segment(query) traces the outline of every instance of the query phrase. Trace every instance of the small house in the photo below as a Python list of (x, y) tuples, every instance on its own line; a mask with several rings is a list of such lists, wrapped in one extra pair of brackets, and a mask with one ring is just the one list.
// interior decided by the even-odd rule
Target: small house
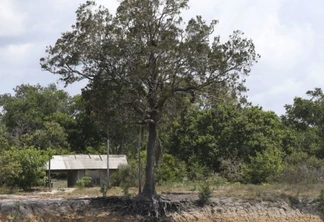
[[(92, 178), (93, 185), (100, 185), (107, 177), (107, 155), (100, 155), (80, 154), (75, 155), (54, 155), (51, 160), (47, 164), (47, 172), (54, 173), (66, 173), (67, 183), (67, 187), (72, 187), (76, 185), (76, 181), (82, 178), (86, 175)], [(118, 166), (123, 164), (127, 164), (127, 160), (126, 155), (109, 155), (109, 172), (113, 173), (118, 170)]]

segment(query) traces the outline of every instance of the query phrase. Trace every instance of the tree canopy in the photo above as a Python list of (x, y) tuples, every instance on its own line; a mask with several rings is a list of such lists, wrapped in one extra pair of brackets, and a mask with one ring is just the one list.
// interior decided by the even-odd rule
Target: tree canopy
[(0, 96), (0, 105), (2, 108), (2, 123), (6, 126), (7, 134), (15, 146), (27, 145), (34, 146), (44, 149), (50, 146), (49, 141), (52, 140), (52, 146), (61, 149), (68, 148), (68, 145), (66, 141), (67, 136), (60, 124), (64, 121), (73, 121), (69, 115), (68, 107), (71, 99), (67, 93), (62, 90), (58, 90), (54, 84), (52, 84), (47, 87), (43, 87), (39, 85), (34, 86), (22, 84), (14, 89), (14, 95), (6, 94)]

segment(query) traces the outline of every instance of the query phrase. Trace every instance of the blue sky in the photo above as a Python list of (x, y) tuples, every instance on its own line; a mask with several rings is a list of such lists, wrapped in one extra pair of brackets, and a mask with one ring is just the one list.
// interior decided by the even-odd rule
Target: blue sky
[[(253, 39), (258, 53), (262, 56), (258, 64), (253, 67), (250, 75), (247, 79), (248, 95), (249, 99), (253, 104), (262, 106), (264, 110), (271, 110), (279, 114), (284, 114), (284, 104), (291, 104), (295, 96), (304, 97), (306, 91), (319, 87), (324, 88), (324, 31), (321, 24), (324, 19), (324, 15), (321, 11), (324, 7), (324, 0), (314, 0), (310, 1), (302, 0), (190, 0), (190, 10), (184, 11), (183, 16), (186, 19), (199, 15), (208, 21), (215, 19), (219, 20), (215, 33), (225, 41), (233, 30), (242, 30), (247, 38)], [(75, 11), (82, 0), (0, 0), (0, 93), (11, 93), (13, 88), (23, 83), (46, 85), (58, 81), (58, 76), (40, 70), (39, 58), (45, 55), (45, 49), (47, 45), (53, 45), (62, 32), (70, 30), (71, 25), (75, 23)], [(111, 12), (115, 11), (118, 4), (117, 0), (97, 0), (98, 4), (105, 5)], [(65, 89), (72, 95), (79, 93), (83, 83), (77, 83)]]

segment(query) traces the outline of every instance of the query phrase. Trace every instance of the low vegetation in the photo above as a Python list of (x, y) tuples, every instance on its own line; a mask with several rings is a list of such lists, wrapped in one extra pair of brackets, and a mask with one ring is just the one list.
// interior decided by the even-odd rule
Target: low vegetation
[(79, 178), (76, 182), (76, 186), (79, 188), (83, 188), (92, 186), (92, 178), (86, 175), (80, 179)]
[(198, 200), (201, 205), (205, 205), (205, 204), (209, 203), (209, 201), (212, 196), (213, 191), (210, 186), (208, 182), (202, 182), (200, 185), (198, 196)]

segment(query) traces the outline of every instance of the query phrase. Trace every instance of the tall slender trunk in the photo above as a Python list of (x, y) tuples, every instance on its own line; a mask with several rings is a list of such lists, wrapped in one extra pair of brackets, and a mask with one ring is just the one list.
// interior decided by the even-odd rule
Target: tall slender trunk
[(145, 184), (142, 192), (140, 195), (144, 198), (148, 200), (153, 200), (157, 195), (155, 190), (154, 171), (155, 154), (156, 144), (157, 133), (156, 130), (156, 123), (152, 122), (150, 122), (149, 124), (148, 122), (149, 134), (147, 148), (147, 158), (146, 169), (145, 174), (146, 172), (145, 179)]

